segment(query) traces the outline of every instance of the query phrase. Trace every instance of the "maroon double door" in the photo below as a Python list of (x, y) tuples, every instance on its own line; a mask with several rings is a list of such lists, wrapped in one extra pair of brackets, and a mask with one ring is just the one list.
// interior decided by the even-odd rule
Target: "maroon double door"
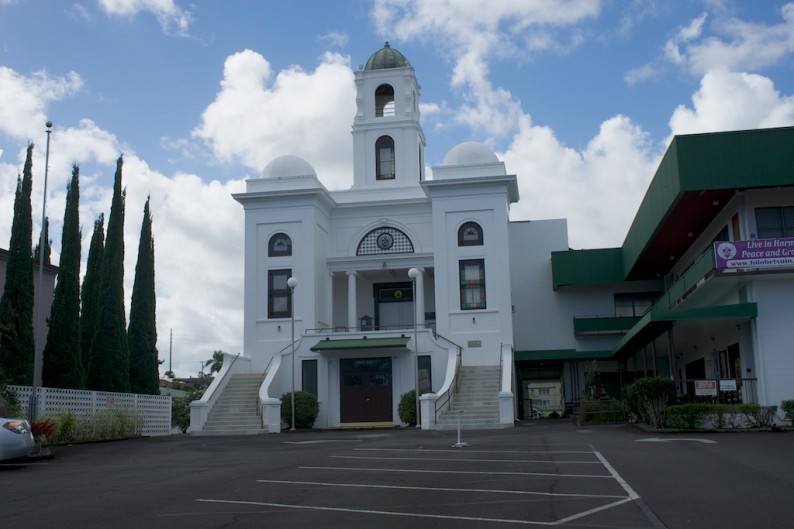
[(361, 359), (340, 359), (340, 419), (342, 423), (373, 422), (393, 422), (392, 399), (392, 365), (391, 358), (363, 358)]

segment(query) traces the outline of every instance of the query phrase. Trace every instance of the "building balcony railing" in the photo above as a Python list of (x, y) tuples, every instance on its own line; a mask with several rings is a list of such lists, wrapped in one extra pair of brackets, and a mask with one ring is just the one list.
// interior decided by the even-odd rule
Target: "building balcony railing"
[(574, 318), (574, 331), (576, 336), (613, 335), (621, 335), (626, 333), (630, 329), (640, 320), (641, 316), (578, 316)]
[(667, 310), (672, 310), (693, 293), (704, 285), (707, 281), (713, 277), (716, 271), (713, 246), (704, 251), (675, 281), (662, 295), (654, 305)]

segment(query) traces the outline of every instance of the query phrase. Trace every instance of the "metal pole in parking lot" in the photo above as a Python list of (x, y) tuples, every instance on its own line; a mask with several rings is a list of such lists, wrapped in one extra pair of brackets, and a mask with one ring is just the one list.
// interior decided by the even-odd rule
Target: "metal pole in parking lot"
[(295, 431), (295, 347), (294, 330), (295, 326), (294, 321), (294, 290), (298, 283), (297, 279), (294, 277), (290, 277), (287, 282), (290, 292), (291, 331), (291, 351), (292, 355), (291, 390), (291, 426), (290, 431)]
[(39, 331), (42, 319), (42, 293), (44, 289), (43, 274), (47, 241), (45, 236), (46, 214), (46, 206), (50, 142), (53, 123), (47, 120), (46, 125), (47, 141), (46, 145), (42, 215), (41, 234), (39, 244), (40, 257), (39, 262), (38, 284), (36, 288), (35, 318), (34, 341), (34, 363), (31, 398), (30, 396), (28, 415), (31, 423), (36, 420), (38, 413), (38, 390), (42, 383), (42, 371), (44, 343), (39, 339)]
[(464, 442), (461, 442), (461, 414), (465, 411), (461, 409), (457, 411), (457, 418), (458, 416), (457, 425), (457, 442), (452, 447), (460, 448), (468, 446), (468, 444)]
[(417, 292), (416, 288), (417, 284), (417, 279), (420, 273), (418, 269), (412, 268), (407, 272), (412, 281), (412, 286), (414, 321), (414, 346), (415, 350), (414, 367), (415, 408), (416, 426), (421, 429), (420, 403), (419, 396), (419, 376), (418, 371), (419, 367), (418, 362), (418, 342), (417, 323), (418, 319), (417, 310), (417, 299), (416, 301)]

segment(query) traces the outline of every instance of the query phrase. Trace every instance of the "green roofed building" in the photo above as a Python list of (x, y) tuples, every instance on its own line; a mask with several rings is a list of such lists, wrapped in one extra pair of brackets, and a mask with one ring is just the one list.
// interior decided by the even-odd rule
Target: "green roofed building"
[[(639, 377), (658, 375), (675, 379), (679, 399), (776, 404), (793, 397), (794, 359), (790, 346), (794, 337), (791, 300), (794, 293), (794, 127), (675, 136), (661, 161), (621, 248), (578, 250), (566, 249), (564, 220), (511, 224), (512, 241), (521, 238), (545, 242), (543, 250), (511, 244), (513, 269), (521, 265), (528, 275), (513, 273), (514, 327), (519, 400), (526, 381), (550, 378), (562, 380), (569, 409), (583, 392), (583, 364), (597, 360), (606, 394), (620, 399), (622, 386)], [(547, 288), (538, 290), (537, 277), (544, 277)]]

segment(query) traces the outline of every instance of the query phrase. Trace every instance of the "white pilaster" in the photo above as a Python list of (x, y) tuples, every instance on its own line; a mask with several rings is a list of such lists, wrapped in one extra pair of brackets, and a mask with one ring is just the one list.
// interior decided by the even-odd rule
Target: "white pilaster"
[(426, 322), (425, 317), (425, 302), (424, 279), (424, 268), (416, 268), (420, 272), (416, 278), (416, 309), (417, 327), (424, 328)]
[(347, 325), (349, 329), (354, 329), (358, 327), (357, 314), (356, 285), (356, 281), (357, 273), (354, 271), (347, 271), (348, 281), (348, 321)]

